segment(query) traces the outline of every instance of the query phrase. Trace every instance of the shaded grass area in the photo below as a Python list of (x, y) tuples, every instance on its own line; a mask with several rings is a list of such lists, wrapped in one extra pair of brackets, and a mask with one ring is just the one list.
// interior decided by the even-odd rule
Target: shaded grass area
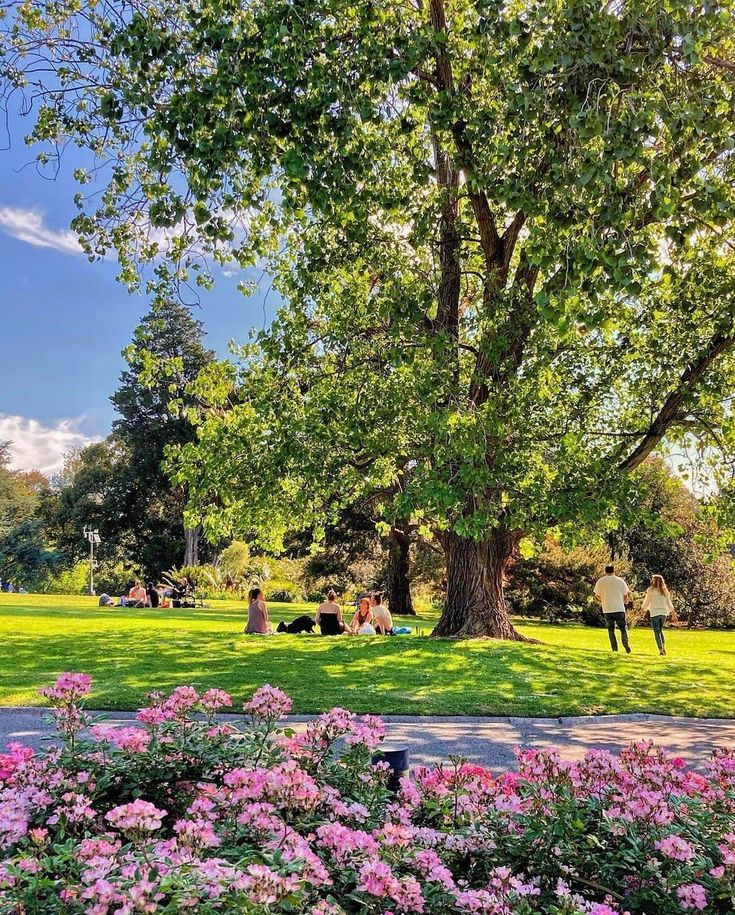
[[(167, 690), (184, 682), (199, 688), (217, 686), (243, 698), (265, 681), (281, 687), (294, 698), (294, 712), (317, 712), (339, 704), (354, 711), (386, 714), (503, 715), (557, 716), (638, 712), (709, 717), (735, 717), (735, 632), (668, 632), (669, 656), (659, 658), (650, 629), (635, 629), (631, 636), (634, 654), (611, 654), (604, 630), (577, 626), (519, 622), (520, 630), (542, 641), (537, 645), (482, 641), (435, 640), (424, 637), (363, 637), (275, 636), (271, 638), (244, 636), (245, 604), (238, 602), (213, 602), (212, 608), (192, 610), (99, 609), (94, 598), (41, 595), (0, 594), (0, 705), (43, 705), (36, 691), (64, 670), (85, 671), (95, 678), (91, 706), (102, 709), (130, 709), (140, 706), (151, 689)], [(270, 605), (275, 623), (314, 608), (303, 605)], [(407, 623), (428, 633), (435, 619), (424, 615)]]

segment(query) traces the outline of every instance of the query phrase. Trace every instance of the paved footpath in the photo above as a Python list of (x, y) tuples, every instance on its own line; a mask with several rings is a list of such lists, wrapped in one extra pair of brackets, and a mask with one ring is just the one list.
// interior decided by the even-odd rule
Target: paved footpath
[[(633, 715), (577, 717), (548, 719), (504, 717), (439, 717), (385, 716), (388, 732), (386, 746), (404, 746), (409, 749), (411, 764), (440, 762), (455, 754), (498, 770), (512, 768), (515, 763), (513, 747), (557, 747), (565, 758), (579, 757), (589, 748), (599, 746), (616, 752), (632, 741), (649, 740), (684, 758), (689, 766), (700, 768), (716, 747), (735, 748), (735, 719), (693, 719), (637, 714)], [(51, 730), (44, 720), (47, 710), (35, 708), (0, 708), (0, 749), (11, 739), (38, 746)], [(132, 713), (95, 713), (120, 722), (133, 723)], [(308, 716), (295, 716), (289, 720), (296, 726), (308, 720)]]

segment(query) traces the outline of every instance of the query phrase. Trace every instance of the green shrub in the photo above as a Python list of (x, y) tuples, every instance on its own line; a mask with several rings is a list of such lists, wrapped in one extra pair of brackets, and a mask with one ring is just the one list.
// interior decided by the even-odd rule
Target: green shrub
[(140, 569), (124, 561), (107, 560), (99, 563), (95, 573), (96, 590), (98, 594), (105, 593), (112, 595), (120, 595), (127, 590), (136, 578), (142, 578)]
[(77, 562), (72, 566), (62, 570), (48, 577), (42, 587), (42, 593), (50, 593), (74, 595), (87, 593), (89, 582), (89, 562)]
[[(600, 607), (593, 594), (593, 586), (609, 559), (607, 552), (602, 548), (591, 548), (579, 547), (569, 550), (564, 550), (557, 540), (548, 535), (540, 552), (529, 558), (520, 559), (513, 565), (507, 596), (513, 612), (517, 615), (540, 618), (550, 621), (577, 619), (588, 625), (603, 625), (604, 621)], [(619, 573), (625, 575), (629, 572), (624, 563), (619, 563)]]
[(198, 566), (184, 566), (170, 570), (162, 576), (164, 581), (168, 584), (174, 584), (186, 578), (195, 590), (208, 597), (215, 593), (224, 591), (221, 570), (211, 565), (200, 565)]
[(299, 587), (295, 582), (281, 579), (274, 579), (263, 585), (264, 594), (266, 601), (293, 603), (302, 601), (303, 597)]
[(247, 570), (251, 560), (249, 546), (243, 541), (233, 541), (228, 547), (223, 550), (220, 556), (220, 567), (222, 575), (226, 578), (237, 579), (241, 578)]

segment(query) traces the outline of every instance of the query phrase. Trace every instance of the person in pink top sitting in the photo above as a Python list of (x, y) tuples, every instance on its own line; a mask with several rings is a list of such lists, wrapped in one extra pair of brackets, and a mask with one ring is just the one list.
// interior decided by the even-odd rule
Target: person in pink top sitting
[(246, 634), (272, 634), (272, 628), (269, 619), (267, 607), (262, 590), (258, 587), (255, 587), (250, 590), (249, 595), (250, 602), (248, 612), (248, 621), (245, 630)]
[(145, 587), (141, 583), (140, 579), (136, 579), (133, 588), (130, 589), (128, 597), (128, 604), (137, 607), (147, 607), (148, 597)]

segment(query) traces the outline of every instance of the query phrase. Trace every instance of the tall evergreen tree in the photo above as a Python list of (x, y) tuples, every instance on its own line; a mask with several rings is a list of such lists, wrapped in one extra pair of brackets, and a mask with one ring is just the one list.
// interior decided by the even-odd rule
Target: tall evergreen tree
[(113, 425), (113, 435), (127, 456), (117, 482), (122, 527), (130, 528), (137, 560), (151, 575), (179, 564), (194, 565), (198, 563), (200, 527), (185, 528), (183, 517), (186, 500), (186, 487), (173, 485), (164, 468), (166, 449), (194, 441), (194, 430), (185, 412), (192, 404), (187, 388), (215, 355), (203, 345), (204, 330), (202, 322), (193, 317), (189, 308), (179, 302), (169, 300), (156, 303), (142, 319), (124, 353), (127, 364), (120, 377), (120, 385), (110, 399), (119, 415)]

